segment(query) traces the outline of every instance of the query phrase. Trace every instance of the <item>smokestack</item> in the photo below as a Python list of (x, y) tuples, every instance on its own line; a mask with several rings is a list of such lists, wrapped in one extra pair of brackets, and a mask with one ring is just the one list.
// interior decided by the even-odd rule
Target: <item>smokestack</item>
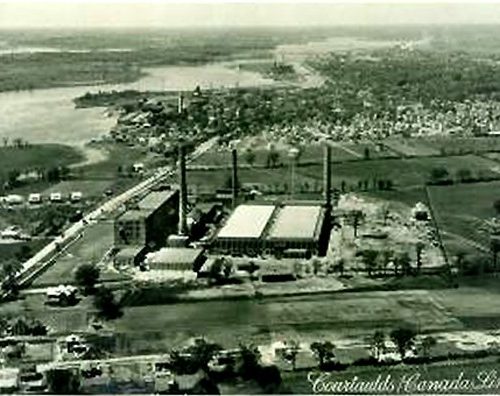
[(184, 98), (182, 93), (179, 93), (178, 100), (178, 114), (182, 114), (184, 109)]
[(332, 197), (331, 174), (331, 146), (327, 143), (325, 143), (324, 150), (324, 167), (323, 171), (324, 191), (325, 206), (328, 208), (332, 208)]
[(179, 178), (180, 190), (179, 213), (179, 220), (178, 233), (181, 235), (187, 235), (187, 190), (186, 169), (185, 148), (183, 144), (180, 144), (179, 149)]
[(237, 206), (238, 192), (238, 171), (237, 156), (237, 152), (236, 148), (233, 148), (232, 151), (232, 203), (233, 209)]

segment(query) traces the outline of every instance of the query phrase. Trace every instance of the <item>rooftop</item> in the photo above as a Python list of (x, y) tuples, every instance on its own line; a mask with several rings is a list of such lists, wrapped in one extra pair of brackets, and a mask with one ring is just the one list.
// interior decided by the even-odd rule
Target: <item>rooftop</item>
[(296, 239), (312, 239), (316, 237), (317, 230), (323, 213), (322, 207), (318, 205), (287, 205), (280, 210), (275, 217), (275, 220), (269, 232), (269, 239), (281, 239), (285, 238)]
[(189, 248), (185, 248), (169, 247), (167, 248), (163, 248), (158, 251), (147, 255), (146, 262), (150, 264), (156, 264), (167, 263), (171, 264), (180, 263), (188, 263), (195, 262), (198, 257), (203, 253), (203, 249)]
[(135, 257), (139, 254), (144, 250), (144, 246), (129, 246), (131, 247), (126, 247), (119, 250), (115, 257), (120, 258), (126, 258)]
[(275, 205), (239, 205), (234, 211), (222, 229), (218, 232), (218, 238), (258, 238), (261, 236), (275, 209)]
[(137, 205), (140, 210), (155, 210), (165, 202), (169, 200), (177, 193), (177, 189), (172, 189), (174, 190), (154, 191), (151, 192), (140, 201), (139, 201)]
[(148, 216), (147, 212), (140, 210), (134, 209), (132, 210), (128, 210), (120, 216), (119, 215), (119, 220), (124, 221), (128, 221), (141, 220)]

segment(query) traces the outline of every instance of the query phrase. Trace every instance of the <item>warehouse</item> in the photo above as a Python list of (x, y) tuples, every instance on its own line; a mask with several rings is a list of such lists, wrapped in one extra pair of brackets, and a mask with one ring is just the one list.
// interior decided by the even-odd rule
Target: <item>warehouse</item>
[(164, 248), (152, 253), (150, 253), (146, 256), (145, 263), (151, 270), (163, 270), (186, 271), (196, 271), (200, 269), (206, 259), (202, 249), (190, 248), (170, 248)]
[(131, 208), (115, 220), (114, 229), (114, 238), (116, 247), (132, 246), (143, 246), (150, 250), (156, 248), (165, 246), (168, 235), (176, 232), (178, 221), (179, 190), (170, 190), (168, 191), (153, 191)]
[(234, 211), (218, 234), (215, 243), (215, 247), (217, 251), (227, 254), (237, 255), (246, 254), (252, 256), (256, 255), (262, 252), (264, 247), (264, 236), (266, 228), (270, 221), (276, 208), (274, 205), (240, 205)]
[(325, 217), (325, 209), (319, 205), (286, 205), (279, 209), (275, 216), (266, 238), (266, 251), (278, 256), (296, 256), (308, 257), (312, 255), (324, 255), (328, 241)]
[(219, 253), (234, 255), (246, 255), (253, 256), (263, 254), (271, 254), (278, 257), (309, 257), (313, 255), (324, 255), (328, 242), (328, 228), (325, 219), (326, 209), (318, 203), (310, 204), (289, 204), (282, 205), (267, 204), (257, 205), (241, 205), (237, 207), (217, 235), (213, 249)]

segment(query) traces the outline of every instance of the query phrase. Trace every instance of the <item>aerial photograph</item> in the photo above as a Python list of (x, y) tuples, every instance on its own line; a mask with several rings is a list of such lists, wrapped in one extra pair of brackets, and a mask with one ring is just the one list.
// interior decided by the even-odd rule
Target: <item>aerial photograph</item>
[(241, 394), (327, 394), (331, 395), (500, 394), (500, 2), (358, 1), (254, 1), (84, 0), (70, 1), (0, 0), (0, 394)]

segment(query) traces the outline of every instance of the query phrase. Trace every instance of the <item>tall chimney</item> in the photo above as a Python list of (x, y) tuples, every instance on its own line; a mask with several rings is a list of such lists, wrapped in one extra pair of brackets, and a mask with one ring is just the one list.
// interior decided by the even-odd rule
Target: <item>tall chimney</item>
[(179, 146), (179, 179), (180, 189), (179, 212), (179, 218), (178, 233), (181, 235), (187, 235), (187, 190), (186, 169), (185, 148), (182, 142)]
[(327, 141), (324, 147), (324, 164), (323, 171), (324, 193), (325, 205), (328, 209), (332, 207), (332, 197), (331, 174), (331, 147)]
[(236, 148), (233, 148), (232, 151), (232, 203), (233, 209), (237, 206), (238, 192), (238, 171), (237, 156), (237, 152)]
[(179, 93), (178, 100), (178, 114), (182, 114), (184, 109), (184, 98), (182, 93)]

